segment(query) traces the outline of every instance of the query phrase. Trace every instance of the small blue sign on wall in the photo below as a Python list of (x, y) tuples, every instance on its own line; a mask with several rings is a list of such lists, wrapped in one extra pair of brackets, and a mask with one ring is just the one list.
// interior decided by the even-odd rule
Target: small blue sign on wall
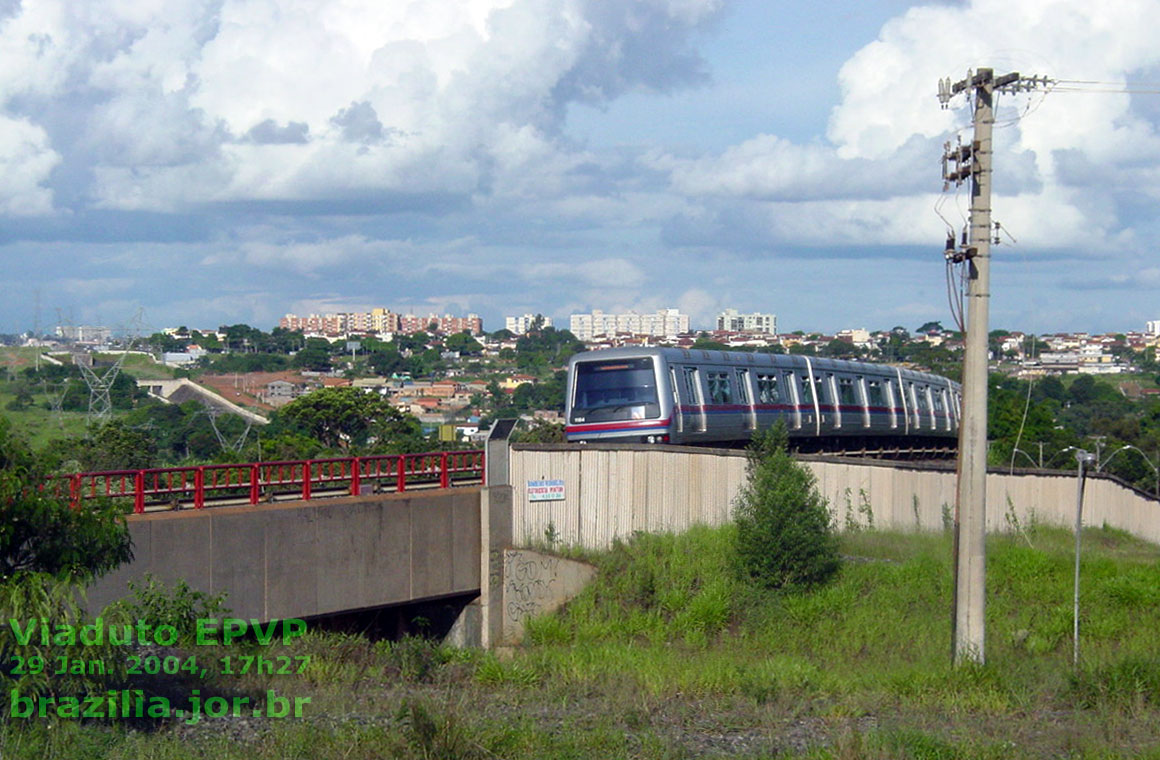
[(527, 491), (529, 501), (544, 501), (565, 500), (565, 489), (564, 480), (560, 479), (558, 480), (531, 480), (527, 481)]

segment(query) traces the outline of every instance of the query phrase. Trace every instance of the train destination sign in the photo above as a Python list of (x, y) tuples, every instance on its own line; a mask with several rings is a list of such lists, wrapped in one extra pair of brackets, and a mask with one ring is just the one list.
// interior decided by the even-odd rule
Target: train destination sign
[(565, 491), (564, 480), (560, 479), (556, 480), (531, 480), (527, 481), (527, 491), (529, 501), (545, 501), (564, 500), (565, 496)]

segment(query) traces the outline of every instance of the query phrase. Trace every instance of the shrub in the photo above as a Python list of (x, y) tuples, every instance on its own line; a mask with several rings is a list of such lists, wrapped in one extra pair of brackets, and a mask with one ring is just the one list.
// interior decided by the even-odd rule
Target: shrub
[(195, 640), (198, 619), (225, 617), (229, 612), (225, 605), (226, 592), (213, 595), (191, 589), (184, 579), (179, 579), (172, 588), (147, 573), (143, 583), (127, 582), (133, 599), (122, 602), (130, 618), (143, 622), (155, 629), (161, 626), (171, 626), (177, 633), (180, 642), (190, 644)]
[(780, 588), (821, 584), (830, 579), (840, 567), (837, 539), (825, 501), (817, 491), (815, 479), (810, 471), (793, 460), (787, 449), (788, 436), (783, 425), (755, 437), (750, 447), (746, 482), (735, 504), (736, 552), (739, 572), (742, 578), (765, 588)]
[[(104, 639), (99, 643), (84, 639), (84, 628), (90, 626), (99, 629), (128, 625), (133, 622), (117, 608), (106, 609), (96, 621), (86, 617), (82, 608), (84, 590), (75, 578), (62, 579), (47, 573), (19, 572), (0, 582), (0, 714), (7, 716), (11, 707), (9, 700), (13, 694), (21, 697), (62, 696), (75, 697), (98, 693), (124, 679), (124, 666), (119, 647)], [(53, 634), (47, 643), (41, 637), (45, 628)]]
[(79, 583), (93, 579), (132, 559), (131, 539), (121, 509), (110, 500), (98, 500), (79, 509), (71, 508), (66, 498), (54, 495), (46, 461), (34, 454), (27, 444), (14, 435), (7, 420), (0, 416), (0, 583), (21, 572), (47, 573), (59, 579), (72, 579)]

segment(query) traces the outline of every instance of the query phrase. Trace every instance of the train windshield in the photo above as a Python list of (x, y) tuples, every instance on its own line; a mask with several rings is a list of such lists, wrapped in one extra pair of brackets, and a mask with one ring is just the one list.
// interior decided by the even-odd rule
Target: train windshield
[(575, 385), (572, 410), (572, 422), (588, 422), (655, 418), (660, 416), (656, 377), (652, 360), (648, 358), (579, 362), (575, 366)]

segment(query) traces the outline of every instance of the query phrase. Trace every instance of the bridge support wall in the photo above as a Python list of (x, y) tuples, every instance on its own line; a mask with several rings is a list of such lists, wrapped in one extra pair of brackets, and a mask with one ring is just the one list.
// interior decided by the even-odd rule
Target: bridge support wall
[[(745, 481), (745, 452), (666, 446), (514, 446), (511, 456), (511, 480), (513, 491), (513, 543), (518, 546), (534, 545), (548, 538), (589, 548), (603, 548), (638, 531), (681, 531), (696, 523), (718, 525), (731, 519), (732, 505)], [(883, 462), (816, 457), (802, 459), (811, 468), (839, 528), (868, 525), (898, 530), (940, 530), (952, 519), (955, 500), (955, 471), (947, 464)], [(1067, 527), (1075, 523), (1075, 473), (1017, 473), (987, 475), (987, 530), (1006, 531), (1033, 521)], [(1160, 543), (1160, 503), (1108, 476), (1095, 476), (1086, 483), (1084, 524), (1120, 528), (1148, 541)], [(527, 483), (546, 480), (563, 481), (556, 500), (532, 501)]]

